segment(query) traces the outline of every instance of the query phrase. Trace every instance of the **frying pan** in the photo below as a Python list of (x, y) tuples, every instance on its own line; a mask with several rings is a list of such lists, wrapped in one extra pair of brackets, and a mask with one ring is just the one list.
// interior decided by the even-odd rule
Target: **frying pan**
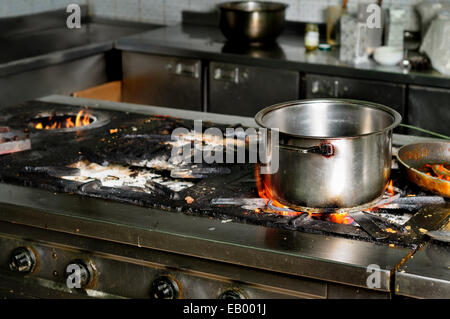
[(410, 181), (427, 190), (440, 195), (450, 198), (450, 182), (433, 176), (430, 176), (418, 169), (424, 167), (425, 164), (450, 164), (450, 142), (431, 142), (429, 143), (419, 143), (406, 145), (399, 149), (397, 156), (399, 163), (403, 166)]

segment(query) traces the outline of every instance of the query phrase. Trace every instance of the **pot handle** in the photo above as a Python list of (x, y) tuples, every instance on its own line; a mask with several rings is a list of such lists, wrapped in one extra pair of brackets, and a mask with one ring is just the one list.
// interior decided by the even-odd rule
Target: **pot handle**
[(328, 143), (323, 143), (318, 146), (308, 147), (301, 147), (290, 145), (279, 144), (279, 148), (285, 149), (286, 150), (295, 151), (304, 154), (311, 154), (309, 153), (319, 154), (326, 157), (333, 156), (335, 152), (334, 146), (332, 144)]

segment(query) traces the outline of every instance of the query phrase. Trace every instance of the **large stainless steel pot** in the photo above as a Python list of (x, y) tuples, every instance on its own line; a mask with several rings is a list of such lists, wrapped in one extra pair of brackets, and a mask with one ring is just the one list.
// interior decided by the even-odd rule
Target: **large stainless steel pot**
[(268, 42), (273, 42), (279, 34), (283, 31), (285, 22), (285, 9), (289, 6), (282, 3), (258, 1), (238, 1), (236, 2), (227, 2), (219, 5), (220, 13), (220, 29), (228, 40), (234, 42), (257, 44)]
[(255, 120), (262, 128), (279, 128), (279, 170), (273, 174), (265, 175), (266, 181), (270, 185), (273, 196), (280, 202), (295, 209), (316, 208), (318, 212), (332, 211), (336, 208), (350, 208), (371, 202), (382, 194), (389, 179), (391, 164), (392, 129), (402, 121), (399, 113), (385, 106), (372, 103), (353, 100), (333, 99), (321, 99), (287, 102), (268, 107), (257, 114)]

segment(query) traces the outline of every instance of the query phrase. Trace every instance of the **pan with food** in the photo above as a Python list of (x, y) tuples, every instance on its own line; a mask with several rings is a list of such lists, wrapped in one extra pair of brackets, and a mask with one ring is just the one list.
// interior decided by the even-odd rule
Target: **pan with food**
[(397, 157), (400, 163), (404, 168), (409, 180), (423, 188), (434, 193), (450, 198), (450, 142), (432, 142), (428, 143), (419, 143), (406, 145), (399, 149)]

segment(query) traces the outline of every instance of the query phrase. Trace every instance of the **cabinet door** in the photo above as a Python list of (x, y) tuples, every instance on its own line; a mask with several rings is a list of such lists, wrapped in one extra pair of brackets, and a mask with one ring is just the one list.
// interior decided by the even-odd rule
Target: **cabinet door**
[(257, 112), (266, 107), (278, 103), (298, 99), (299, 93), (299, 76), (298, 72), (258, 67), (254, 67), (232, 64), (211, 62), (209, 70), (209, 103), (208, 112), (254, 117)]
[(361, 80), (337, 77), (307, 74), (305, 78), (306, 82), (306, 98), (342, 98), (353, 99), (377, 103), (388, 106), (396, 110), (404, 116), (404, 105), (406, 85), (381, 82), (377, 81)]
[[(424, 87), (411, 85), (409, 88), (408, 101), (408, 124), (409, 124), (450, 136), (450, 90)], [(429, 135), (420, 134), (420, 132), (410, 130), (409, 133), (416, 135), (420, 135), (429, 136)]]
[(122, 52), (123, 76), (123, 101), (133, 103), (184, 109), (202, 111), (202, 95), (201, 64), (200, 60), (151, 55), (131, 52)]

